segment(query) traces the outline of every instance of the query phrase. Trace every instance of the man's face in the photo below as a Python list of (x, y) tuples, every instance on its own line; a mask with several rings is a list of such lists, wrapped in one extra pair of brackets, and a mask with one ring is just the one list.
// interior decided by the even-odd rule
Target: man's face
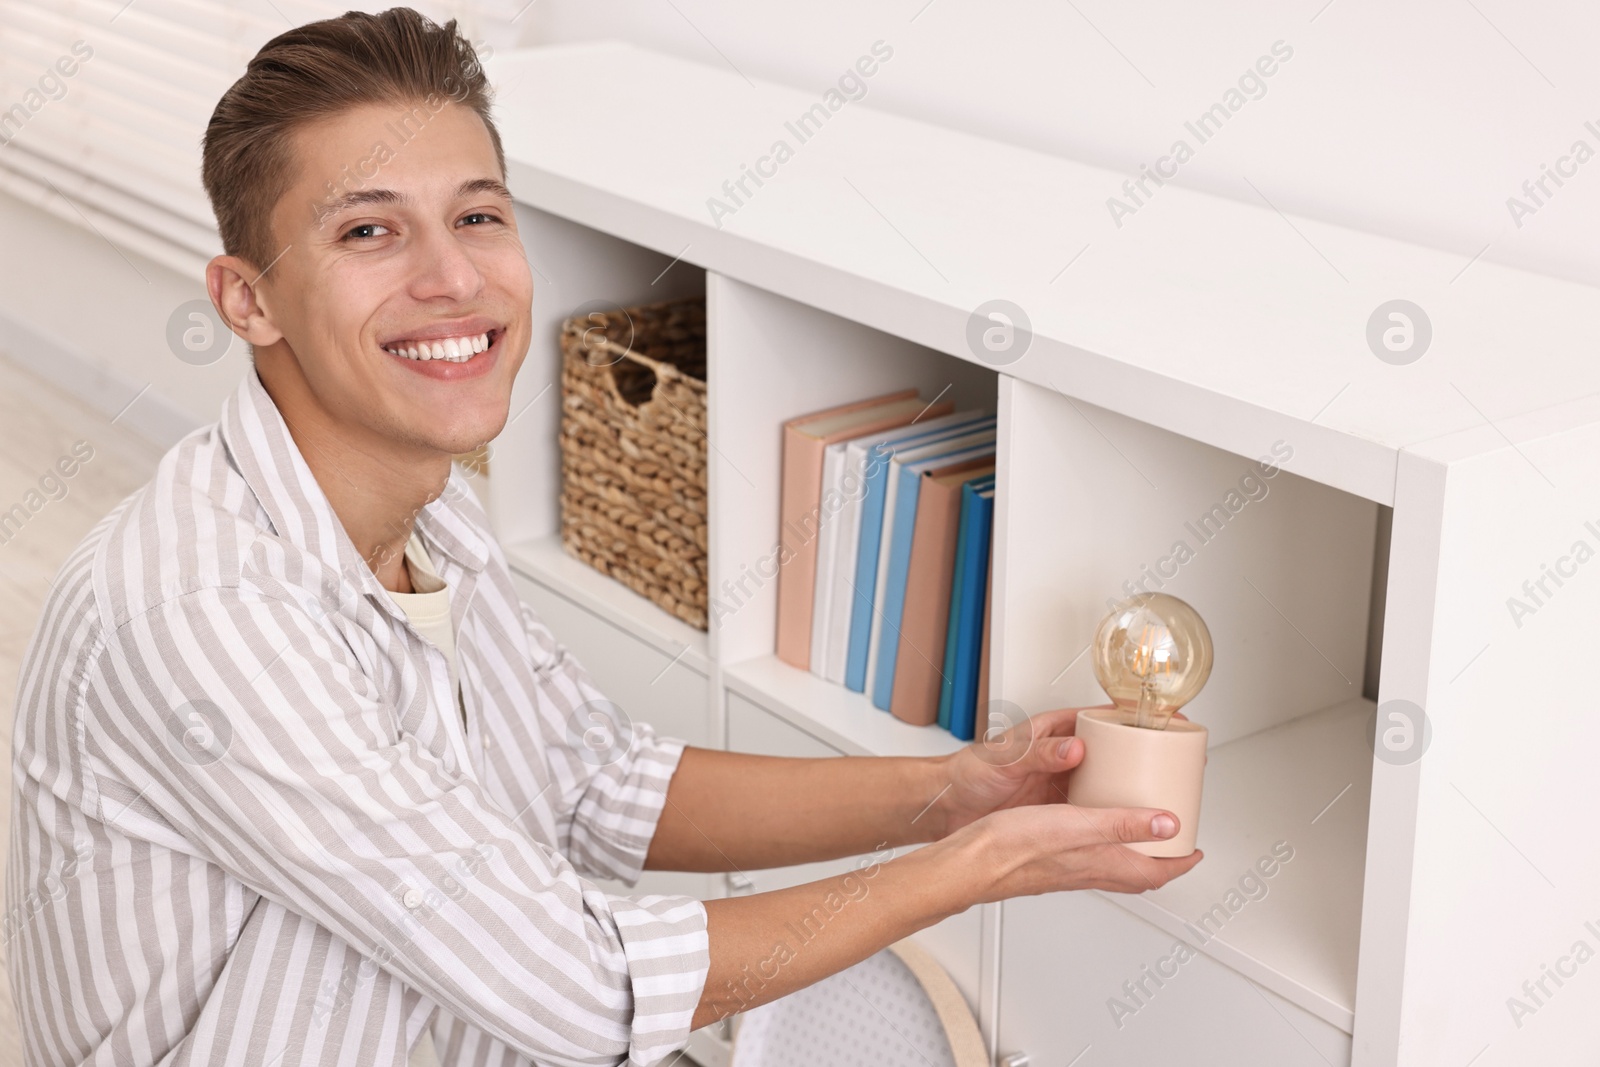
[(262, 279), (264, 302), (317, 402), (335, 421), (401, 444), (449, 453), (467, 452), (495, 436), (505, 423), (513, 379), (527, 352), (532, 279), (489, 134), (474, 111), (437, 97), (438, 111), (419, 103), (413, 112), (398, 104), (364, 105), (295, 131), (296, 180), (274, 209), (273, 228), (280, 257)]

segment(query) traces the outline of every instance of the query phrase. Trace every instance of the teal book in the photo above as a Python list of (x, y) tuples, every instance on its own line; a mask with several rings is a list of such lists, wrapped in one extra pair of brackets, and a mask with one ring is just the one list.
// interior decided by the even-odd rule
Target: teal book
[(964, 486), (946, 644), (938, 722), (960, 740), (974, 740), (978, 676), (986, 598), (985, 582), (989, 569), (995, 484), (993, 477)]

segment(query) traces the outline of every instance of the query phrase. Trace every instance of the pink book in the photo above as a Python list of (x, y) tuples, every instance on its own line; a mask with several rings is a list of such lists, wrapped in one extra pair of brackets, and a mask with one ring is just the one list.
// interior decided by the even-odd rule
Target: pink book
[(784, 662), (806, 671), (810, 666), (811, 620), (815, 591), (818, 533), (826, 519), (821, 501), (823, 456), (828, 444), (909, 424), (925, 412), (930, 416), (943, 415), (954, 409), (950, 402), (930, 407), (922, 402), (913, 388), (906, 390), (804, 416), (784, 423), (780, 517), (780, 542), (785, 550), (781, 555), (777, 595), (777, 654)]
[(962, 486), (971, 479), (995, 471), (994, 458), (986, 457), (923, 472), (916, 514), (890, 709), (897, 718), (914, 725), (928, 725), (937, 722), (958, 535)]

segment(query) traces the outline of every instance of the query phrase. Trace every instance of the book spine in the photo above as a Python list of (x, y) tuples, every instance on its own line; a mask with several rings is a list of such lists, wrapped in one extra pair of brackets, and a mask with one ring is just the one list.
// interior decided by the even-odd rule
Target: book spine
[(791, 427), (786, 427), (782, 455), (782, 479), (780, 513), (780, 541), (782, 548), (778, 578), (776, 652), (781, 661), (805, 671), (810, 667), (812, 609), (814, 600), (823, 444)]

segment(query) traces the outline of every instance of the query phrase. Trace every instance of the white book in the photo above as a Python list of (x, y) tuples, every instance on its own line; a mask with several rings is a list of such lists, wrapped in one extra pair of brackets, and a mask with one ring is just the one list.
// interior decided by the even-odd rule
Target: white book
[[(840, 487), (846, 504), (834, 517), (836, 543), (833, 548), (834, 557), (828, 582), (831, 587), (823, 636), (823, 677), (830, 682), (843, 685), (849, 644), (855, 573), (865, 489), (865, 471), (867, 450), (876, 441), (875, 437), (845, 441)], [(819, 587), (824, 575), (818, 573)], [(814, 636), (813, 650), (818, 647)]]
[[(979, 445), (991, 443), (997, 440), (997, 430), (991, 428), (980, 431), (897, 452), (890, 458), (885, 487), (886, 493), (874, 603), (880, 606), (885, 604), (888, 580), (890, 547), (894, 525), (896, 498), (901, 468), (906, 464), (958, 452)], [(883, 616), (873, 619), (872, 638), (869, 649), (865, 692), (870, 696), (875, 692), (879, 655), (882, 645)]]
[(835, 572), (838, 568), (840, 529), (844, 524), (842, 510), (830, 510), (830, 501), (840, 497), (845, 464), (847, 440), (827, 445), (824, 453), (817, 540), (817, 563), (811, 624), (810, 669), (813, 674), (826, 677), (826, 649), (828, 645), (835, 585)]

